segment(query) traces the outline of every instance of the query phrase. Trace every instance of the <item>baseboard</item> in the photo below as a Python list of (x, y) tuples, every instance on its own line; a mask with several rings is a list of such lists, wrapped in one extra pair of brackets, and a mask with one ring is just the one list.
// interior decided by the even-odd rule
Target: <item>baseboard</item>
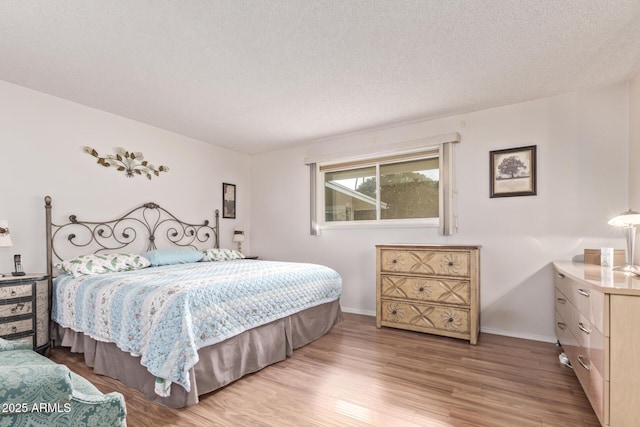
[[(554, 336), (550, 336), (511, 331), (506, 331), (501, 329), (481, 327), (481, 332), (485, 333), (498, 335), (543, 342), (556, 343), (558, 339)], [(342, 311), (346, 313), (365, 315), (375, 317), (377, 312), (348, 307), (342, 307)]]
[(341, 307), (342, 311), (347, 313), (364, 315), (376, 317), (376, 312), (374, 311), (363, 310), (354, 308), (346, 307)]
[(557, 338), (554, 336), (550, 336), (511, 331), (500, 330), (502, 329), (481, 327), (481, 332), (484, 333), (492, 334), (511, 337), (516, 338), (526, 339), (536, 341), (555, 343), (557, 342)]

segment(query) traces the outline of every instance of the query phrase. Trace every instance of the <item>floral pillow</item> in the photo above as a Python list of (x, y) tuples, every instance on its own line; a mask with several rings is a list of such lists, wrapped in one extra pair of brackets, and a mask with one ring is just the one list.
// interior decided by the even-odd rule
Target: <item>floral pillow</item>
[(112, 253), (110, 254), (98, 254), (82, 255), (72, 259), (63, 261), (55, 265), (55, 267), (75, 277), (81, 276), (133, 270), (144, 268), (150, 266), (150, 261), (140, 255), (127, 253)]
[(206, 262), (211, 261), (220, 261), (238, 259), (242, 259), (246, 257), (240, 252), (235, 250), (227, 249), (219, 249), (215, 248), (211, 249), (203, 250), (204, 256), (205, 257), (201, 260)]

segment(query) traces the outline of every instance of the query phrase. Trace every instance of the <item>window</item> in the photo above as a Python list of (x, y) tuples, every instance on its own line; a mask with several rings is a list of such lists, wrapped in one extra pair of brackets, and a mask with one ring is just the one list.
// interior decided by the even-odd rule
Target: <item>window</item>
[(413, 146), (392, 146), (386, 154), (346, 156), (337, 160), (306, 161), (310, 165), (311, 177), (311, 234), (316, 236), (321, 228), (375, 226), (439, 226), (442, 234), (453, 234), (452, 143), (460, 141), (458, 133), (425, 140), (439, 139), (437, 144), (424, 144), (424, 140), (414, 142)]
[(437, 154), (415, 160), (402, 161), (392, 160), (375, 162), (372, 166), (345, 168), (320, 167), (324, 182), (324, 223), (351, 221), (368, 221), (402, 219), (439, 218), (439, 163)]

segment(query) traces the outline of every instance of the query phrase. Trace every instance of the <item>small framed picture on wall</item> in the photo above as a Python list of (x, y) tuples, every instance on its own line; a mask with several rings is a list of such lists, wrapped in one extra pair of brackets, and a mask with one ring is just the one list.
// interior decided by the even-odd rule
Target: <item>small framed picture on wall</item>
[(490, 154), (490, 198), (500, 197), (525, 196), (536, 195), (536, 146), (530, 146), (491, 151)]
[(236, 219), (236, 185), (227, 183), (223, 183), (222, 194), (223, 192), (223, 218), (227, 218)]

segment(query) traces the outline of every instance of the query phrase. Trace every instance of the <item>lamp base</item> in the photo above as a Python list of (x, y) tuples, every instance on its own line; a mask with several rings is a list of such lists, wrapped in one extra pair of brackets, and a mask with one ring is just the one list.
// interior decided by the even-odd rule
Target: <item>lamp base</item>
[(614, 271), (618, 271), (630, 276), (633, 275), (639, 275), (640, 277), (640, 268), (634, 265), (626, 264), (628, 265), (620, 266), (613, 268)]

